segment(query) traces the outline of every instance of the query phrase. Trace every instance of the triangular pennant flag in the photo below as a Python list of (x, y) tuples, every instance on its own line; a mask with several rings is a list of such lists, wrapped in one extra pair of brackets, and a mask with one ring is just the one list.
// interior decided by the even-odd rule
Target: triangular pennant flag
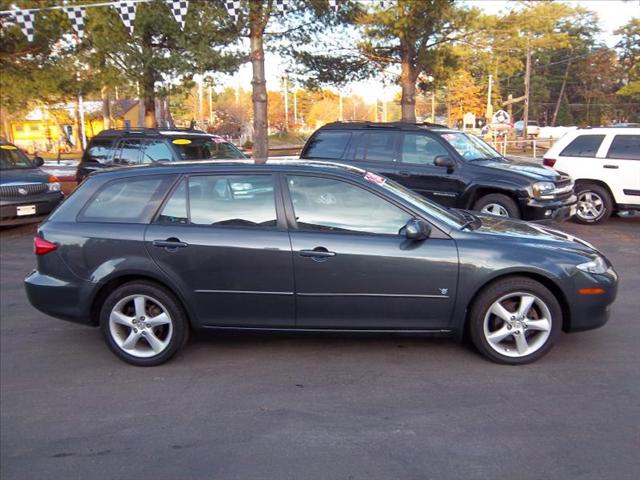
[(126, 28), (127, 28), (131, 35), (133, 34), (134, 24), (136, 12), (136, 3), (131, 1), (124, 0), (119, 2), (114, 4), (114, 5), (124, 24)]
[(188, 10), (189, 0), (166, 0), (173, 15), (175, 19), (182, 29), (184, 29), (186, 15)]
[(16, 10), (13, 14), (14, 19), (29, 42), (32, 42), (34, 38), (34, 13), (28, 10)]
[(65, 10), (71, 22), (72, 26), (78, 37), (78, 38), (82, 39), (84, 35), (84, 29), (85, 9), (82, 7), (66, 7)]
[(276, 9), (279, 13), (284, 13), (286, 9), (286, 4), (284, 3), (288, 0), (274, 0), (275, 5)]
[(236, 21), (237, 20), (239, 15), (240, 9), (240, 0), (225, 0), (225, 6), (229, 15), (233, 17)]

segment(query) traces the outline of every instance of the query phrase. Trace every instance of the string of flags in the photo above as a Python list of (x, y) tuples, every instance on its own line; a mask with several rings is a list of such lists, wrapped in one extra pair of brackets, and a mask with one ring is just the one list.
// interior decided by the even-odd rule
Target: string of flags
[[(127, 30), (131, 35), (133, 34), (137, 7), (138, 3), (146, 3), (152, 0), (116, 0), (108, 2), (84, 5), (65, 5), (54, 7), (46, 7), (30, 9), (16, 9), (0, 12), (0, 15), (9, 16), (18, 26), (29, 42), (33, 42), (35, 32), (34, 25), (36, 12), (44, 10), (61, 9), (65, 11), (78, 38), (83, 39), (85, 30), (85, 16), (87, 8), (102, 7), (114, 7)], [(186, 17), (189, 5), (189, 0), (164, 0), (168, 6), (176, 22), (184, 29)], [(221, 0), (229, 16), (237, 21), (241, 12), (241, 0)], [(291, 0), (273, 0), (273, 4), (277, 13), (284, 14), (287, 9), (287, 3)], [(328, 0), (328, 5), (337, 12), (340, 6), (340, 0)], [(394, 0), (377, 0), (381, 8), (387, 8)], [(371, 2), (376, 0), (367, 0)]]

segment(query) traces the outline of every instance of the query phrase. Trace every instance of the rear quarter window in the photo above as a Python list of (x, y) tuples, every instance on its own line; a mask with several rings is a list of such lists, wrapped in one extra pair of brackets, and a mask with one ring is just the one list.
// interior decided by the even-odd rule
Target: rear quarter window
[(109, 139), (95, 139), (92, 140), (83, 157), (83, 162), (95, 162), (103, 164), (108, 162), (113, 152), (113, 141)]
[(564, 148), (560, 154), (560, 156), (567, 157), (595, 157), (600, 146), (605, 136), (606, 135), (590, 135), (579, 135)]
[(309, 141), (302, 158), (340, 159), (341, 159), (352, 135), (350, 132), (325, 130), (316, 133)]
[(102, 186), (95, 195), (89, 199), (78, 217), (78, 221), (85, 222), (118, 223), (148, 223), (175, 178), (173, 175), (156, 175), (148, 177), (136, 177), (124, 178), (111, 181)]

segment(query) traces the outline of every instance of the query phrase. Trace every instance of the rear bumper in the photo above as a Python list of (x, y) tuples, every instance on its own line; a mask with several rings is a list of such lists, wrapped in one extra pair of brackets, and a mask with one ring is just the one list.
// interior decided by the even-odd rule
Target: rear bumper
[(25, 289), (29, 302), (38, 310), (50, 316), (69, 321), (89, 325), (97, 325), (91, 317), (90, 306), (93, 290), (93, 284), (79, 280), (77, 284), (39, 273), (35, 269), (24, 280)]
[[(617, 295), (618, 283), (618, 277), (612, 267), (606, 274), (599, 275), (582, 272), (577, 273), (574, 279), (571, 297), (568, 299), (571, 306), (571, 313), (569, 322), (565, 323), (565, 331), (570, 332), (575, 332), (589, 330), (601, 327), (609, 321), (611, 308), (610, 307)], [(581, 289), (592, 289), (595, 288), (600, 288), (605, 292), (598, 294), (591, 294), (587, 295), (579, 293)]]
[(552, 220), (557, 222), (561, 222), (569, 219), (574, 215), (577, 207), (577, 197), (572, 194), (569, 198), (562, 200), (541, 201), (529, 198), (525, 198), (520, 200), (519, 204), (523, 219), (529, 221)]
[[(4, 200), (0, 201), (0, 226), (7, 226), (18, 225), (28, 223), (36, 223), (42, 220), (63, 200), (64, 196), (61, 192), (53, 192), (31, 197), (27, 197), (17, 200)], [(22, 216), (18, 215), (18, 207), (32, 205), (35, 207), (35, 214), (27, 215)]]

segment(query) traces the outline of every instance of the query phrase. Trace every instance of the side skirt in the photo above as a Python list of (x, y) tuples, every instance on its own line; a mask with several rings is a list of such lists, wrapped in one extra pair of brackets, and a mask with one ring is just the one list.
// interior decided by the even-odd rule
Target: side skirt
[(295, 332), (308, 333), (357, 333), (394, 334), (426, 334), (430, 336), (449, 337), (453, 335), (453, 331), (448, 329), (340, 329), (318, 328), (291, 328), (249, 327), (219, 326), (203, 325), (199, 328), (203, 330), (250, 331), (259, 332), (286, 332), (291, 333)]

